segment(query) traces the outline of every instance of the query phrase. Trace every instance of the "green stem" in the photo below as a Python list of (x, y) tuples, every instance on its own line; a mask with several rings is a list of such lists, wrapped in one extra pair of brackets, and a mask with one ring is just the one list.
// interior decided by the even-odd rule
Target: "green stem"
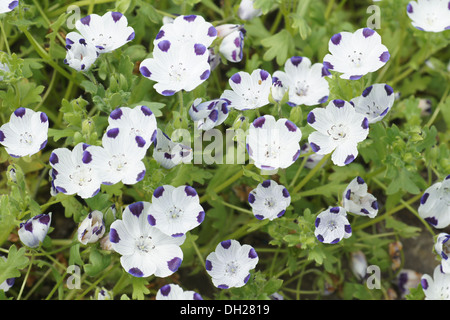
[(293, 193), (296, 193), (303, 188), (310, 179), (321, 169), (323, 164), (331, 157), (331, 152), (330, 154), (324, 155), (324, 156), (317, 164), (303, 179), (293, 190)]
[(34, 258), (34, 254), (32, 254), (31, 257), (29, 264), (29, 266), (21, 287), (18, 295), (17, 300), (20, 300), (26, 283), (32, 267)]
[(189, 237), (190, 239), (190, 241), (199, 259), (203, 266), (205, 266), (205, 260), (202, 255), (198, 247), (193, 238), (194, 237)]
[(428, 128), (431, 126), (437, 117), (443, 104), (445, 103), (445, 99), (446, 100), (450, 89), (450, 85), (448, 85), (444, 94), (438, 105), (428, 122), (425, 126)]
[(0, 18), (0, 26), (1, 32), (4, 42), (6, 49), (7, 52), (10, 57), (11, 54), (10, 48), (9, 46), (6, 33), (4, 27), (2, 20)]
[(242, 211), (241, 212), (253, 215), (253, 212), (250, 210), (239, 207), (231, 204), (225, 201), (222, 201), (221, 203), (226, 206), (238, 211)]

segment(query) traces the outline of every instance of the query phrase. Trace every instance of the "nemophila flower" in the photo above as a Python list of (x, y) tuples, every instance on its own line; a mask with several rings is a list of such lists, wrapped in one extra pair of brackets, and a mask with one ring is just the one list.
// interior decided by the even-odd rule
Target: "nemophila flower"
[(255, 166), (261, 169), (270, 170), (274, 170), (280, 168), (286, 168), (293, 164), (298, 159), (300, 152), (300, 147), (299, 143), (302, 136), (302, 132), (294, 123), (287, 119), (282, 119), (276, 120), (272, 115), (266, 115), (258, 118), (251, 124), (248, 133), (246, 142), (247, 149), (250, 159), (254, 161)]
[(397, 281), (397, 285), (401, 295), (401, 298), (405, 298), (410, 292), (410, 289), (417, 288), (418, 285), (420, 285), (421, 281), (422, 274), (421, 274), (414, 270), (408, 269), (402, 269), (398, 274), (396, 278)]
[(224, 37), (219, 46), (219, 51), (225, 59), (231, 62), (236, 63), (241, 61), (243, 57), (243, 50), (245, 33), (245, 29), (240, 26), (232, 32)]
[(232, 90), (225, 90), (221, 96), (221, 98), (229, 101), (229, 108), (233, 108), (239, 110), (255, 109), (266, 105), (270, 102), (268, 100), (272, 84), (272, 77), (268, 72), (262, 69), (256, 69), (250, 74), (243, 71), (238, 72), (231, 76), (229, 83)]
[(350, 182), (344, 192), (343, 197), (343, 206), (347, 211), (360, 216), (366, 216), (370, 218), (374, 218), (378, 212), (378, 203), (376, 198), (370, 193), (368, 193), (368, 186), (362, 178), (358, 176)]
[(137, 145), (141, 145), (145, 143), (143, 147), (146, 151), (151, 145), (156, 138), (157, 132), (157, 123), (156, 118), (152, 111), (147, 106), (141, 105), (133, 108), (125, 107), (119, 107), (111, 112), (108, 118), (109, 125), (107, 131), (114, 128), (118, 128), (123, 133), (133, 139)]
[(206, 271), (211, 276), (213, 285), (221, 289), (226, 289), (234, 287), (241, 287), (246, 284), (250, 277), (250, 270), (255, 268), (259, 260), (259, 258), (256, 252), (252, 246), (246, 244), (242, 245), (235, 239), (223, 241), (217, 245), (215, 251), (209, 254), (206, 259)]
[(443, 273), (440, 265), (435, 267), (432, 278), (429, 274), (424, 274), (421, 279), (421, 283), (423, 290), (425, 294), (425, 300), (450, 300), (450, 274)]
[(148, 222), (159, 229), (164, 233), (173, 237), (178, 237), (182, 236), (188, 231), (200, 225), (203, 221), (205, 216), (205, 212), (203, 208), (200, 204), (198, 194), (194, 188), (190, 186), (186, 186), (174, 187), (170, 185), (166, 185), (156, 188), (153, 194), (148, 217)]
[(352, 99), (351, 102), (354, 106), (356, 111), (361, 114), (367, 117), (370, 124), (380, 121), (384, 118), (393, 105), (395, 100), (394, 90), (389, 85), (385, 84), (375, 84), (366, 88), (363, 92), (361, 96)]
[(450, 6), (447, 0), (420, 0), (409, 2), (406, 9), (407, 14), (412, 21), (411, 22), (414, 27), (420, 30), (428, 32), (441, 32), (450, 29)]
[(442, 272), (446, 273), (450, 273), (450, 258), (449, 260), (450, 252), (450, 234), (446, 233), (442, 233), (438, 234), (435, 244), (434, 248), (436, 252), (441, 258), (441, 262)]
[(210, 73), (209, 56), (209, 51), (205, 45), (201, 43), (194, 43), (180, 44), (175, 41), (166, 39), (159, 42), (153, 51), (153, 57), (145, 59), (140, 65), (140, 71), (142, 75), (148, 79), (156, 82), (154, 88), (160, 95), (169, 96), (179, 91), (184, 90), (188, 92), (194, 89), (209, 78)]
[(228, 102), (223, 99), (217, 99), (209, 101), (202, 102), (202, 98), (196, 98), (188, 111), (191, 118), (197, 125), (198, 130), (202, 130), (206, 131), (211, 129), (221, 124), (225, 121), (228, 116), (229, 111), (228, 108)]
[(19, 1), (15, 0), (0, 0), (0, 14), (12, 11), (13, 10), (19, 5)]
[(249, 203), (256, 218), (260, 220), (267, 219), (271, 220), (283, 216), (288, 206), (290, 205), (291, 199), (289, 192), (285, 187), (272, 180), (265, 180), (249, 193), (248, 198)]
[(241, 0), (238, 10), (238, 15), (240, 19), (245, 20), (250, 20), (263, 14), (261, 9), (256, 9), (254, 6), (254, 1), (252, 0)]
[(70, 32), (66, 37), (66, 56), (64, 60), (65, 64), (78, 71), (88, 71), (95, 62), (97, 60), (98, 54), (96, 47), (90, 42), (85, 40), (79, 33), (75, 32)]
[(180, 143), (175, 142), (171, 140), (168, 136), (159, 129), (157, 129), (157, 136), (154, 142), (153, 158), (163, 167), (167, 169), (170, 169), (181, 163), (191, 163), (193, 156), (191, 148)]
[(313, 153), (308, 156), (305, 163), (305, 167), (309, 169), (313, 169), (320, 161), (324, 156), (325, 155), (318, 154), (313, 151), (309, 143), (306, 143), (301, 146), (301, 148), (300, 155), (304, 154), (308, 154), (312, 152), (313, 152)]
[(114, 250), (121, 255), (120, 261), (122, 266), (127, 272), (136, 277), (146, 277), (153, 275), (160, 277), (166, 277), (176, 272), (181, 264), (183, 257), (183, 253), (180, 247), (185, 240), (185, 236), (176, 237), (172, 237), (165, 234), (157, 228), (150, 225), (148, 221), (148, 210), (151, 203), (143, 202), (136, 202), (126, 207), (123, 213), (121, 220), (116, 220), (111, 224), (109, 236), (111, 244)]
[(340, 77), (344, 79), (356, 80), (368, 73), (376, 71), (386, 64), (390, 57), (387, 47), (382, 44), (380, 35), (375, 31), (369, 28), (361, 28), (353, 33), (349, 32), (343, 32), (333, 35), (329, 42), (329, 50), (331, 54), (327, 54), (324, 58), (323, 64), (327, 69), (336, 71), (343, 74)]
[(291, 106), (300, 105), (306, 105), (310, 106), (322, 103), (328, 101), (329, 91), (329, 85), (325, 77), (329, 75), (329, 71), (325, 68), (324, 68), (322, 63), (318, 63), (312, 64), (309, 58), (297, 56), (294, 56), (287, 60), (284, 66), (284, 71), (277, 71), (273, 74), (273, 78), (279, 79), (283, 85), (289, 92), (289, 103)]
[(367, 269), (368, 265), (367, 260), (365, 255), (362, 251), (358, 250), (359, 251), (354, 251), (350, 253), (350, 267), (353, 273), (358, 280), (361, 280), (365, 278), (367, 273)]
[(146, 171), (145, 165), (142, 160), (145, 156), (147, 151), (145, 148), (146, 142), (142, 137), (138, 136), (130, 135), (125, 129), (124, 133), (120, 128), (113, 128), (106, 131), (102, 138), (102, 146), (89, 146), (85, 152), (85, 157), (92, 157), (92, 167), (100, 178), (103, 184), (111, 185), (120, 181), (128, 185), (136, 184), (144, 178)]
[(155, 300), (203, 300), (200, 294), (197, 293), (193, 291), (184, 291), (179, 285), (175, 284), (168, 284), (163, 286), (158, 290)]
[(52, 182), (55, 190), (62, 193), (70, 195), (76, 194), (83, 198), (89, 198), (95, 196), (100, 190), (100, 186), (102, 182), (101, 178), (93, 166), (92, 154), (90, 152), (86, 152), (87, 145), (79, 142), (71, 151), (67, 148), (58, 148), (54, 150), (50, 156), (49, 161), (52, 168)]
[[(2, 291), (6, 292), (13, 286), (15, 282), (15, 278), (9, 278), (7, 279), (1, 283), (0, 284), (0, 290), (4, 290)], [(7, 259), (3, 256), (0, 256), (1, 259), (6, 262)]]
[(425, 190), (425, 191), (420, 200), (420, 204), (418, 210), (419, 215), (426, 221), (431, 225), (436, 228), (441, 229), (447, 227), (450, 223), (450, 174), (441, 182), (437, 182)]
[(348, 238), (352, 235), (352, 231), (351, 226), (347, 218), (347, 214), (344, 208), (340, 207), (331, 207), (326, 210), (320, 213), (317, 217), (315, 223), (315, 235), (318, 240), (323, 243), (334, 244), (340, 242), (343, 238)]
[(31, 248), (37, 248), (44, 240), (48, 232), (50, 225), (52, 212), (47, 214), (39, 214), (35, 216), (24, 222), (20, 223), (20, 227), (18, 231), (18, 235), (23, 244)]
[(0, 142), (5, 148), (7, 153), (11, 156), (16, 158), (35, 154), (44, 148), (47, 144), (49, 123), (47, 115), (43, 112), (36, 112), (28, 108), (20, 107), (11, 114), (9, 122), (4, 124), (0, 128)]
[(80, 32), (82, 36), (87, 42), (91, 42), (97, 49), (98, 53), (105, 53), (110, 52), (124, 45), (135, 38), (135, 34), (134, 29), (128, 25), (127, 19), (121, 12), (108, 12), (101, 16), (96, 14), (92, 14), (78, 20), (75, 24), (76, 29)]
[(307, 139), (313, 151), (323, 155), (333, 152), (331, 159), (335, 165), (342, 166), (346, 165), (352, 162), (358, 156), (357, 144), (366, 139), (369, 131), (369, 123), (367, 117), (357, 112), (349, 102), (341, 100), (333, 100), (324, 108), (315, 108), (307, 115), (307, 123), (317, 130), (311, 133)]
[(96, 210), (94, 210), (87, 215), (85, 219), (81, 222), (77, 230), (77, 237), (79, 242), (85, 245), (89, 243), (93, 243), (97, 242), (101, 238), (102, 238), (105, 232), (105, 224), (103, 220), (103, 212)]
[(103, 287), (96, 293), (96, 300), (112, 300), (112, 292), (111, 292), (107, 290)]
[(172, 20), (171, 23), (165, 23), (160, 29), (154, 41), (154, 46), (160, 48), (159, 43), (164, 41), (168, 41), (172, 44), (180, 44), (187, 47), (191, 47), (195, 44), (201, 44), (207, 48), (210, 46), (217, 36), (217, 30), (212, 24), (208, 22), (200, 15), (181, 15)]

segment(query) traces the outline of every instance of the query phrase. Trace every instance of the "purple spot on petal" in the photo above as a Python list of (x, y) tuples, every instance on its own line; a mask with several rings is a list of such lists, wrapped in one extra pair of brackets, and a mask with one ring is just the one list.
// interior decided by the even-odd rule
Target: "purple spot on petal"
[(89, 15), (85, 17), (81, 19), (80, 18), (80, 22), (85, 25), (88, 25), (89, 26), (91, 18), (91, 16)]
[(163, 186), (161, 186), (159, 187), (154, 190), (153, 197), (158, 198), (163, 194), (165, 190)]
[(373, 201), (371, 205), (371, 206), (374, 210), (378, 210), (378, 202), (377, 201)]
[(165, 90), (160, 93), (165, 96), (170, 96), (174, 94), (176, 92), (172, 90)]
[(182, 259), (178, 257), (176, 257), (168, 261), (167, 262), (168, 267), (172, 272), (176, 272), (181, 264), (182, 263)]
[(353, 75), (348, 78), (351, 80), (357, 80), (361, 78), (363, 76), (361, 75)]
[(317, 152), (321, 149), (320, 146), (312, 142), (310, 142), (310, 146), (313, 151), (316, 152)]
[(202, 223), (204, 221), (205, 213), (204, 211), (200, 211), (198, 215), (197, 216), (197, 221), (198, 223)]
[(366, 118), (364, 118), (361, 125), (363, 129), (368, 129), (369, 125), (368, 119)]
[(130, 269), (129, 268), (128, 273), (129, 273), (134, 276), (137, 277), (142, 277), (144, 275), (142, 271), (139, 268), (135, 267), (134, 267)]
[(323, 236), (319, 234), (318, 233), (317, 238), (320, 242), (323, 242), (324, 240)]
[(219, 287), (217, 288), (223, 289), (227, 289), (230, 287), (228, 285), (222, 284), (217, 286)]
[(110, 118), (114, 120), (116, 120), (120, 119), (123, 113), (121, 109), (120, 108), (113, 110), (110, 114)]
[(364, 28), (363, 30), (363, 34), (365, 38), (367, 38), (371, 36), (375, 33), (375, 31), (369, 28)]
[(367, 97), (369, 95), (373, 88), (372, 84), (371, 86), (367, 87), (363, 92), (362, 95), (363, 97)]
[(428, 217), (423, 220), (427, 221), (430, 225), (436, 226), (438, 224), (438, 220), (434, 217)]
[(262, 116), (260, 117), (255, 120), (254, 119), (253, 126), (256, 128), (262, 128), (263, 124), (264, 126), (265, 120), (266, 120), (264, 116)]
[(263, 220), (264, 218), (264, 216), (262, 215), (256, 214), (255, 217), (256, 218), (259, 220)]
[(115, 229), (112, 228), (110, 229), (109, 238), (112, 243), (117, 243), (121, 240), (119, 236), (119, 235)]
[(297, 127), (292, 121), (288, 120), (286, 120), (285, 125), (289, 131), (294, 132), (298, 131), (297, 130)]
[(210, 74), (210, 70), (205, 70), (200, 76), (200, 80), (205, 80), (209, 78)]
[(5, 136), (3, 132), (3, 131), (0, 130), (0, 142), (3, 142), (5, 138)]
[(386, 92), (389, 97), (394, 91), (392, 87), (386, 84), (384, 87)]
[(48, 121), (48, 117), (43, 111), (42, 113), (41, 111), (40, 116), (41, 123), (44, 123)]
[(196, 55), (203, 55), (206, 51), (206, 47), (202, 44), (195, 44), (194, 47), (194, 51)]
[(292, 159), (293, 162), (295, 162), (298, 158), (300, 155), (301, 150), (299, 148), (296, 153), (294, 155)]
[(119, 21), (122, 18), (123, 14), (119, 12), (112, 12), (111, 15), (115, 23)]
[(407, 8), (407, 12), (409, 13), (413, 13), (413, 8), (411, 4), (412, 3), (408, 3)]
[(338, 108), (342, 108), (345, 104), (345, 101), (344, 100), (336, 99), (332, 101), (334, 105)]
[(386, 51), (382, 53), (379, 58), (380, 60), (381, 61), (386, 63), (390, 58), (390, 55), (388, 51)]
[(193, 197), (197, 196), (197, 192), (196, 191), (193, 187), (189, 186), (185, 186), (185, 189), (184, 190), (187, 196), (189, 196)]
[(315, 224), (316, 229), (320, 224), (321, 219), (320, 218), (316, 218), (315, 223)]
[(298, 56), (294, 56), (290, 58), (291, 63), (295, 66), (297, 66), (302, 62), (303, 58), (303, 57)]
[(315, 121), (315, 116), (313, 112), (309, 112), (309, 113), (307, 117), (307, 121), (309, 124), (313, 124)]
[(164, 40), (160, 41), (157, 45), (160, 50), (164, 52), (166, 52), (170, 49), (171, 45), (170, 41), (168, 40)]
[(163, 37), (164, 37), (165, 33), (164, 30), (160, 30), (157, 35), (155, 39), (157, 40)]
[(210, 260), (206, 260), (205, 263), (205, 267), (207, 271), (211, 271), (212, 269), (212, 264)]
[(239, 84), (241, 81), (241, 77), (239, 73), (234, 74), (233, 76), (231, 76), (230, 80), (237, 84)]
[(221, 242), (221, 246), (225, 249), (228, 249), (231, 245), (231, 240), (226, 240)]
[(420, 202), (423, 206), (426, 202), (429, 196), (429, 193), (424, 193), (421, 198), (420, 201)]
[(155, 226), (156, 224), (156, 220), (154, 216), (150, 214), (147, 216), (147, 220), (148, 222), (151, 226)]
[(248, 257), (252, 259), (257, 258), (258, 256), (255, 250), (253, 249), (255, 248), (251, 248), (249, 252)]
[(210, 28), (209, 26), (208, 33), (207, 32), (208, 36), (212, 37), (216, 37), (217, 35), (217, 31), (215, 27), (211, 26)]
[(337, 214), (338, 212), (339, 214), (340, 208), (338, 207), (332, 207), (331, 209), (330, 207), (330, 212), (333, 213)]
[(266, 70), (260, 70), (260, 76), (262, 80), (263, 81), (264, 81), (268, 78), (269, 74)]
[(288, 191), (285, 187), (282, 192), (283, 196), (286, 198), (290, 197), (289, 191)]
[(111, 138), (115, 138), (114, 139), (118, 136), (119, 132), (119, 128), (113, 128), (109, 130), (106, 133), (107, 137)]
[(363, 185), (361, 184), (365, 184), (365, 183), (364, 179), (359, 176), (355, 179), (357, 179), (357, 183)]
[(137, 136), (136, 135), (135, 140), (138, 146), (139, 147), (141, 148), (145, 146), (146, 142), (141, 136)]
[(355, 158), (354, 155), (348, 155), (344, 163), (346, 165), (354, 161)]
[(331, 38), (331, 42), (335, 45), (339, 45), (340, 42), (342, 38), (342, 35), (340, 33), (333, 35)]
[(138, 182), (140, 181), (144, 178), (146, 171), (146, 170), (144, 170), (139, 173), (138, 174), (136, 178), (137, 183)]
[(15, 116), (22, 118), (25, 114), (26, 113), (26, 109), (23, 107), (21, 107), (17, 109), (14, 112)]
[(367, 215), (370, 214), (368, 210), (364, 208), (363, 208), (359, 211)]
[(45, 141), (41, 143), (39, 150), (43, 150), (41, 149), (45, 148), (46, 145), (48, 141), (47, 138)]
[(266, 180), (261, 183), (261, 185), (265, 188), (267, 188), (271, 185), (271, 181), (270, 180)]
[(140, 66), (140, 71), (143, 76), (148, 78), (149, 77), (150, 77), (152, 73), (150, 71), (147, 67), (143, 66), (141, 68)]
[(350, 200), (351, 193), (351, 189), (348, 189), (346, 193), (345, 198), (348, 200)]
[(128, 37), (126, 41), (130, 41), (134, 39), (135, 37), (135, 32), (133, 31)]
[(334, 67), (330, 62), (326, 61), (324, 61), (323, 64), (324, 67), (329, 70), (333, 70), (334, 68)]
[(137, 202), (136, 202), (129, 205), (128, 207), (130, 211), (134, 216), (139, 217), (142, 212), (143, 212), (144, 206), (143, 202), (141, 201)]
[(16, 1), (12, 1), (8, 6), (9, 10), (13, 10), (15, 8), (19, 5), (19, 1), (15, 0)]
[(163, 286), (160, 289), (161, 294), (164, 296), (168, 296), (171, 290), (171, 286), (168, 284)]
[(86, 164), (90, 163), (92, 160), (92, 156), (90, 152), (86, 151), (84, 152), (83, 153), (82, 158), (82, 162)]
[(280, 211), (277, 215), (277, 217), (280, 217), (284, 215), (285, 214), (285, 210)]
[(249, 203), (253, 204), (254, 203), (256, 198), (255, 197), (253, 193), (249, 193), (248, 198)]
[(193, 22), (197, 17), (196, 15), (187, 15), (183, 17), (183, 19), (189, 22)]
[(338, 238), (334, 239), (334, 240), (329, 243), (331, 244), (335, 244), (339, 242), (340, 240), (341, 239)]

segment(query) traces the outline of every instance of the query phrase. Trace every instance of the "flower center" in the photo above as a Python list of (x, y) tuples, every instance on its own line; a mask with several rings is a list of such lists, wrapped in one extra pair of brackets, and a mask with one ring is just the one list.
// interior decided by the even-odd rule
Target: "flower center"
[(341, 124), (337, 125), (333, 125), (327, 132), (334, 140), (341, 140), (345, 138), (346, 138), (348, 129), (347, 128), (345, 125)]
[(122, 154), (113, 155), (110, 161), (108, 162), (109, 166), (113, 168), (117, 171), (122, 171), (123, 169), (127, 164), (127, 160), (125, 154), (122, 153)]
[(30, 133), (26, 132), (20, 134), (20, 143), (30, 145), (33, 143), (33, 137)]
[(430, 26), (433, 26), (434, 25), (436, 20), (437, 20), (437, 17), (435, 13), (433, 12), (428, 12), (426, 16), (426, 21), (425, 19), (426, 23)]
[(363, 56), (362, 52), (361, 52), (354, 50), (353, 53), (348, 54), (348, 56), (349, 60), (353, 63), (356, 68), (358, 68), (361, 66), (362, 60), (362, 56)]
[(92, 177), (91, 168), (88, 168), (77, 165), (74, 172), (73, 173), (69, 175), (69, 177), (74, 183), (80, 185), (78, 186), (82, 186), (92, 181)]
[(296, 88), (295, 86), (297, 96), (301, 96), (299, 97), (305, 96), (307, 95), (309, 88), (309, 86), (305, 80), (301, 81), (298, 81), (296, 84)]
[(186, 71), (186, 69), (181, 61), (177, 64), (172, 64), (169, 69), (169, 76), (172, 82), (179, 82), (182, 80), (183, 76)]
[(276, 141), (272, 141), (272, 144), (266, 143), (265, 146), (265, 152), (264, 154), (267, 159), (271, 158), (274, 159), (278, 158), (278, 156), (280, 152), (281, 147)]
[(337, 223), (333, 220), (332, 220), (328, 222), (328, 229), (331, 233), (332, 232), (337, 229)]
[(182, 209), (175, 206), (172, 206), (168, 211), (168, 216), (173, 219), (177, 219), (178, 218), (182, 215), (184, 211)]
[(97, 46), (100, 45), (104, 48), (106, 48), (108, 45), (108, 43), (111, 43), (112, 37), (111, 35), (107, 36), (103, 35), (104, 34), (99, 34), (97, 38), (92, 38), (92, 42), (96, 43)]
[(275, 206), (275, 202), (273, 198), (266, 198), (264, 202), (264, 204), (268, 209), (269, 207), (269, 209), (274, 207)]
[(141, 235), (140, 237), (136, 239), (135, 244), (137, 249), (142, 253), (147, 253), (151, 250), (155, 248), (155, 246), (152, 241), (152, 237), (148, 236), (143, 236)]
[(239, 269), (239, 265), (235, 262), (237, 261), (232, 261), (226, 264), (225, 271), (226, 275), (231, 276), (235, 276), (237, 273)]

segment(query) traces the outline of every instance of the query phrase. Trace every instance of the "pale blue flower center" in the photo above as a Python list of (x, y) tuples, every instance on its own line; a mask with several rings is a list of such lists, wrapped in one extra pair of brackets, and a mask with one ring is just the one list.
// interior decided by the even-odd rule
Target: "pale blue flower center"
[(138, 239), (137, 237), (135, 244), (136, 244), (136, 248), (142, 253), (147, 253), (151, 250), (155, 248), (155, 245), (153, 244), (152, 237), (148, 236), (145, 236), (141, 235)]
[(343, 124), (338, 124), (340, 125), (333, 125), (327, 132), (331, 137), (334, 140), (341, 140), (347, 137), (348, 127)]
[(73, 173), (69, 175), (69, 177), (73, 182), (74, 183), (80, 185), (78, 186), (82, 186), (92, 181), (92, 172), (91, 168), (88, 168), (77, 165), (74, 172)]

